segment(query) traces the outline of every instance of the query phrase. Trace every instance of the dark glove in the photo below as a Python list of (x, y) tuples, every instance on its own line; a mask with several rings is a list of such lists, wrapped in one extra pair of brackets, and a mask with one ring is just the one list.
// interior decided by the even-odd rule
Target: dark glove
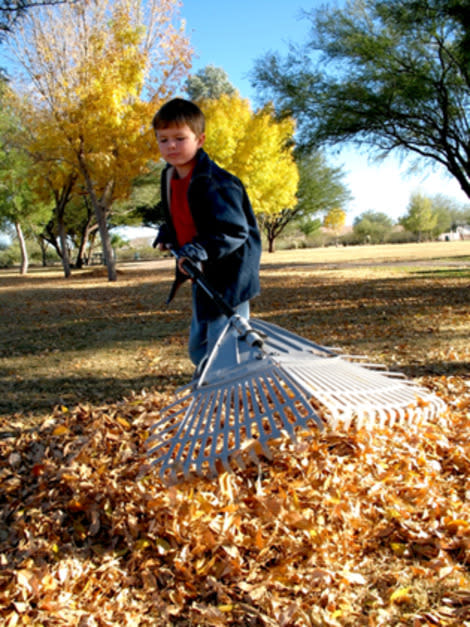
[[(176, 257), (179, 258), (185, 257), (189, 259), (202, 271), (202, 262), (207, 260), (208, 256), (206, 251), (202, 245), (195, 243), (186, 244), (176, 251)], [(190, 278), (187, 274), (185, 274), (180, 271), (177, 262), (176, 267), (176, 275), (167, 300), (166, 304), (170, 303), (181, 285)]]
[(185, 257), (190, 258), (192, 262), (198, 263), (206, 261), (208, 258), (207, 252), (203, 246), (197, 243), (188, 243), (177, 250), (177, 258)]

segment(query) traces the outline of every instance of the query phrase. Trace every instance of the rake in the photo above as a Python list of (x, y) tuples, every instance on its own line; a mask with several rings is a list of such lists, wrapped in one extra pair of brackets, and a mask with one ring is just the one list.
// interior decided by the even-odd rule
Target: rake
[(371, 428), (411, 421), (433, 420), (445, 410), (445, 404), (440, 398), (397, 373), (386, 371), (385, 367), (367, 362), (365, 357), (341, 354), (338, 350), (319, 345), (266, 321), (243, 318), (233, 311), (207, 281), (196, 265), (186, 259), (184, 269), (211, 298), (228, 321), (197, 378), (176, 392), (176, 400), (161, 410), (160, 419), (152, 426), (148, 444), (153, 466), (159, 466), (159, 475), (165, 483), (173, 483), (196, 476), (213, 476), (236, 467), (245, 468), (247, 463), (259, 463), (261, 455), (272, 459), (270, 445), (286, 433), (295, 443), (299, 434), (313, 428), (323, 429), (327, 425), (333, 429), (346, 428), (351, 426)]

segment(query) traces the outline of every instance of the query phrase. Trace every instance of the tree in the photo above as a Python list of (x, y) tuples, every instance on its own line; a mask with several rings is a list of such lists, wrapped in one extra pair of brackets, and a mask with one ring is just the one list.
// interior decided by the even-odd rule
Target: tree
[(384, 213), (369, 210), (356, 217), (353, 224), (354, 233), (365, 242), (376, 244), (385, 242), (393, 227), (392, 219)]
[(151, 164), (147, 172), (138, 177), (133, 181), (131, 194), (128, 198), (120, 203), (127, 214), (127, 224), (141, 224), (145, 226), (157, 229), (164, 220), (164, 212), (161, 204), (160, 191), (160, 186), (155, 181), (160, 181), (162, 171), (164, 167), (164, 162), (160, 160), (159, 162)]
[(299, 154), (296, 160), (298, 166), (300, 178), (297, 194), (297, 202), (293, 216), (297, 220), (305, 221), (309, 217), (319, 213), (324, 214), (333, 208), (345, 204), (351, 197), (350, 192), (342, 182), (343, 172), (340, 167), (333, 167), (328, 164), (324, 154), (317, 152), (307, 155)]
[(0, 225), (10, 222), (14, 225), (21, 252), (21, 257), (20, 274), (27, 274), (29, 264), (25, 238), (22, 225), (28, 216), (28, 210), (31, 205), (32, 194), (27, 181), (26, 170), (26, 164), (22, 154), (8, 150), (0, 151)]
[(191, 76), (186, 80), (185, 87), (186, 92), (191, 100), (198, 102), (209, 99), (219, 99), (222, 95), (235, 96), (236, 90), (230, 82), (226, 73), (223, 69), (208, 65), (204, 69), (200, 70), (195, 74)]
[(287, 226), (295, 221), (303, 233), (308, 235), (321, 227), (322, 221), (316, 217), (320, 214), (325, 214), (333, 208), (346, 202), (350, 197), (350, 193), (340, 180), (343, 174), (340, 168), (334, 168), (328, 165), (323, 154), (316, 152), (310, 155), (298, 155), (296, 162), (299, 174), (299, 182), (295, 201), (293, 205), (276, 214), (262, 218), (262, 225), (267, 236), (269, 249), (273, 248), (275, 239), (280, 236)]
[(463, 226), (470, 225), (470, 205), (461, 207), (461, 209), (456, 209), (455, 212), (452, 212), (452, 229)]
[(253, 113), (248, 101), (236, 94), (231, 96), (223, 95), (220, 99), (203, 101), (201, 105), (207, 119), (206, 145), (209, 153), (221, 166), (232, 172), (242, 180), (246, 187), (255, 212), (268, 238), (270, 252), (274, 250), (271, 226), (296, 204), (296, 194), (299, 177), (293, 154), (293, 144), (294, 122), (288, 118), (281, 121), (276, 120), (270, 107)]
[(346, 212), (338, 207), (334, 207), (328, 211), (324, 219), (324, 224), (325, 228), (330, 229), (334, 233), (336, 238), (336, 242), (346, 221)]
[(432, 232), (433, 237), (437, 237), (443, 233), (451, 231), (456, 218), (459, 214), (459, 208), (457, 203), (452, 199), (448, 198), (441, 194), (431, 197), (433, 212), (436, 217), (436, 225)]
[(458, 181), (464, 192), (470, 197), (470, 147), (468, 131), (470, 124), (470, 97), (469, 28), (470, 0), (357, 0), (343, 8), (320, 9), (307, 14), (312, 24), (312, 38), (305, 46), (293, 47), (286, 59), (273, 53), (258, 61), (254, 71), (254, 85), (264, 89), (266, 99), (274, 98), (278, 113), (295, 116), (301, 130), (300, 136), (307, 147), (349, 142), (372, 145), (382, 157), (397, 150), (444, 166)]
[(411, 232), (417, 236), (418, 241), (422, 241), (424, 236), (430, 237), (437, 224), (437, 216), (433, 210), (432, 201), (431, 199), (418, 192), (414, 192), (411, 196), (406, 215), (400, 218), (399, 222), (406, 230)]
[(129, 195), (132, 180), (146, 168), (156, 149), (149, 122), (156, 107), (182, 80), (189, 66), (191, 54), (188, 42), (181, 29), (174, 24), (177, 18), (178, 0), (155, 0), (144, 3), (139, 0), (110, 0), (97, 3), (79, 3), (43, 10), (27, 17), (13, 40), (17, 57), (28, 76), (36, 99), (36, 109), (43, 115), (42, 128), (38, 125), (35, 140), (40, 143), (50, 138), (61, 147), (60, 164), (78, 170), (94, 210), (100, 234), (109, 280), (116, 280), (115, 262), (108, 230), (108, 223), (114, 202)]
[(4, 88), (0, 96), (0, 100), (2, 107), (0, 113), (0, 226), (10, 223), (14, 226), (20, 249), (21, 257), (20, 274), (27, 274), (29, 263), (25, 234), (32, 234), (37, 224), (44, 220), (46, 216), (50, 214), (50, 208), (34, 194), (33, 185), (33, 178), (31, 174), (32, 163), (25, 151), (18, 147), (15, 140), (18, 123), (16, 109), (14, 105), (16, 101), (10, 89)]

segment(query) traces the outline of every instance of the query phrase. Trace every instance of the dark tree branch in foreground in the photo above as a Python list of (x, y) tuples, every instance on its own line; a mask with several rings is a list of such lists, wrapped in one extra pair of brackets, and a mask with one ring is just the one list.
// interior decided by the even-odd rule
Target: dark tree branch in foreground
[(30, 9), (40, 7), (66, 3), (68, 0), (15, 0), (11, 1), (7, 0), (0, 0), (0, 41), (7, 33), (11, 32), (16, 22)]

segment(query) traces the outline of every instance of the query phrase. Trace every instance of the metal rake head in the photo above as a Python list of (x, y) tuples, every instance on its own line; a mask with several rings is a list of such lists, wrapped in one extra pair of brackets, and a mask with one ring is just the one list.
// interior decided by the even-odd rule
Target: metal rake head
[(236, 465), (243, 468), (248, 460), (259, 463), (259, 455), (271, 456), (269, 445), (283, 434), (288, 434), (295, 442), (297, 431), (313, 427), (322, 428), (326, 423), (333, 428), (355, 426), (373, 428), (381, 425), (407, 421), (431, 420), (445, 410), (444, 402), (426, 389), (417, 386), (400, 375), (381, 370), (379, 366), (363, 363), (356, 357), (339, 355), (333, 350), (316, 344), (268, 323), (252, 320), (250, 329), (265, 339), (261, 346), (245, 341), (246, 337), (237, 330), (238, 321), (231, 320), (219, 339), (198, 379), (181, 390), (179, 398), (161, 411), (161, 418), (152, 428), (149, 455), (153, 457), (152, 465), (159, 465), (161, 478), (169, 484), (196, 475), (215, 475)]

